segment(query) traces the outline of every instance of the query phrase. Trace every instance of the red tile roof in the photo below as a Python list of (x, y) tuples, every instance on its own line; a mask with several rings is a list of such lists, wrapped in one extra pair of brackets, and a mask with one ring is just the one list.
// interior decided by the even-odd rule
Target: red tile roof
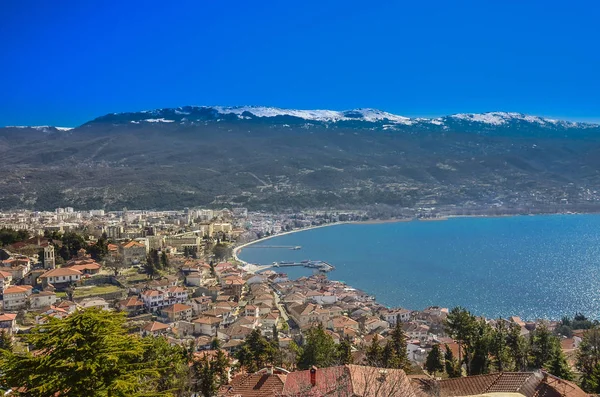
[(233, 378), (230, 385), (223, 387), (221, 396), (258, 397), (270, 397), (281, 396), (286, 378), (286, 375), (280, 374), (273, 374), (258, 373), (254, 374), (247, 374), (239, 375)]

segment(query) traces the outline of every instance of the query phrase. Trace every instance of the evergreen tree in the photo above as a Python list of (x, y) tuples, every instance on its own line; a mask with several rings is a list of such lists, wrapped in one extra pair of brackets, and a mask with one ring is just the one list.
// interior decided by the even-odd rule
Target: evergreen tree
[(347, 338), (343, 338), (337, 347), (338, 353), (337, 351), (338, 360), (340, 365), (351, 364), (353, 363), (352, 346), (351, 341)]
[(162, 269), (167, 269), (169, 266), (169, 261), (167, 255), (165, 251), (162, 251), (160, 261)]
[(221, 348), (221, 341), (217, 338), (213, 338), (211, 342), (211, 349), (216, 350), (222, 349)]
[(509, 331), (505, 320), (499, 319), (495, 327), (491, 331), (489, 349), (495, 369), (500, 372), (514, 369), (515, 365), (511, 356), (511, 350), (508, 345), (509, 339)]
[(367, 363), (370, 366), (379, 367), (383, 366), (383, 349), (379, 341), (379, 336), (376, 334), (373, 338), (371, 343), (368, 347), (366, 351), (366, 355)]
[(528, 341), (521, 334), (521, 328), (516, 324), (511, 324), (508, 329), (508, 333), (506, 336), (506, 342), (511, 360), (513, 364), (514, 371), (525, 371), (527, 368), (529, 349)]
[(445, 345), (444, 364), (445, 370), (449, 378), (454, 378), (462, 376), (460, 366), (458, 362), (454, 356), (449, 346), (447, 344)]
[(542, 324), (535, 329), (531, 334), (531, 344), (529, 364), (533, 368), (538, 369), (543, 368), (553, 357), (557, 349), (557, 344), (559, 349), (560, 347), (558, 339), (550, 332), (546, 326)]
[(581, 385), (584, 390), (589, 393), (600, 393), (600, 383), (594, 383), (600, 380), (600, 377), (596, 376), (600, 374), (600, 329), (596, 327), (587, 331), (584, 335), (581, 343), (580, 343), (577, 355), (576, 367), (581, 373)]
[[(123, 314), (94, 309), (75, 312), (65, 319), (61, 320), (51, 318), (44, 324), (33, 328), (29, 334), (24, 335), (25, 342), (31, 345), (38, 354), (24, 353), (14, 353), (3, 349), (0, 358), (0, 366), (3, 370), (4, 387), (26, 386), (29, 396), (51, 396), (58, 395), (66, 397), (84, 396), (93, 397), (116, 396), (139, 396), (151, 394), (157, 396), (167, 396), (173, 394), (172, 384), (169, 380), (180, 376), (178, 371), (186, 367), (181, 350), (172, 348), (165, 342), (160, 347), (159, 355), (155, 351), (157, 345), (155, 341), (128, 334)], [(166, 387), (170, 391), (161, 391)]]
[(273, 346), (261, 333), (259, 329), (254, 329), (245, 340), (236, 354), (236, 356), (240, 363), (240, 365), (246, 369), (248, 373), (253, 373), (263, 368), (268, 364), (272, 364), (276, 356), (276, 351)]
[(430, 352), (428, 353), (425, 364), (425, 369), (431, 374), (435, 374), (436, 372), (440, 372), (444, 371), (443, 355), (438, 345), (437, 344), (432, 347)]
[(398, 318), (396, 322), (395, 326), (390, 335), (390, 343), (393, 354), (392, 358), (388, 360), (387, 367), (391, 368), (395, 368), (402, 369), (406, 371), (410, 369), (411, 365), (408, 357), (407, 346), (407, 339), (405, 334), (402, 328), (401, 323)]
[(313, 366), (322, 367), (328, 367), (336, 364), (337, 358), (337, 349), (334, 341), (331, 335), (327, 334), (321, 323), (317, 326), (310, 329), (306, 332), (305, 341), (302, 353), (298, 360), (298, 367), (301, 369), (308, 369)]
[(205, 355), (203, 358), (194, 362), (192, 366), (193, 380), (192, 390), (197, 393), (204, 397), (211, 397), (215, 396), (218, 390), (217, 378), (209, 360)]
[(547, 371), (551, 374), (565, 380), (573, 380), (574, 376), (564, 354), (560, 348), (560, 346), (557, 346), (556, 350), (552, 357), (546, 365)]
[(490, 372), (490, 355), (491, 333), (491, 327), (482, 319), (477, 321), (472, 343), (470, 348), (471, 352), (471, 358), (468, 373), (472, 375), (486, 374)]
[(0, 350), (4, 350), (11, 351), (12, 353), (13, 347), (12, 338), (8, 331), (4, 330), (0, 330)]
[(464, 308), (460, 307), (455, 307), (449, 313), (445, 322), (445, 327), (447, 332), (452, 338), (456, 340), (459, 345), (459, 365), (462, 365), (463, 360), (466, 365), (467, 370), (467, 374), (470, 374), (474, 340), (477, 327), (477, 322), (474, 316)]

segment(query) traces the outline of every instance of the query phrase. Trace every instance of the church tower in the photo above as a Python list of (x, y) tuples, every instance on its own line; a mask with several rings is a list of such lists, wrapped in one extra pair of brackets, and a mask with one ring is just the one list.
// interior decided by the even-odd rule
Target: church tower
[(44, 248), (44, 268), (47, 269), (54, 269), (55, 267), (55, 257), (54, 246), (50, 244), (48, 246)]

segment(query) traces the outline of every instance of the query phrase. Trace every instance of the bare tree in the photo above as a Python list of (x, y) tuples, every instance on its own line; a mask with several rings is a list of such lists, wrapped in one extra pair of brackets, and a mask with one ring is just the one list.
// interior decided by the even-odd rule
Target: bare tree
[(105, 258), (104, 263), (104, 267), (112, 272), (115, 277), (119, 276), (121, 271), (125, 266), (122, 254), (117, 252), (113, 252)]

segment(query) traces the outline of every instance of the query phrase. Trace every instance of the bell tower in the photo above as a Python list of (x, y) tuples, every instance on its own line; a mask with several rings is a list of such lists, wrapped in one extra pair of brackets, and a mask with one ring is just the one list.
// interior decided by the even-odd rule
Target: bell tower
[(44, 248), (44, 268), (47, 269), (54, 269), (55, 267), (55, 255), (54, 246), (50, 244), (48, 246)]

